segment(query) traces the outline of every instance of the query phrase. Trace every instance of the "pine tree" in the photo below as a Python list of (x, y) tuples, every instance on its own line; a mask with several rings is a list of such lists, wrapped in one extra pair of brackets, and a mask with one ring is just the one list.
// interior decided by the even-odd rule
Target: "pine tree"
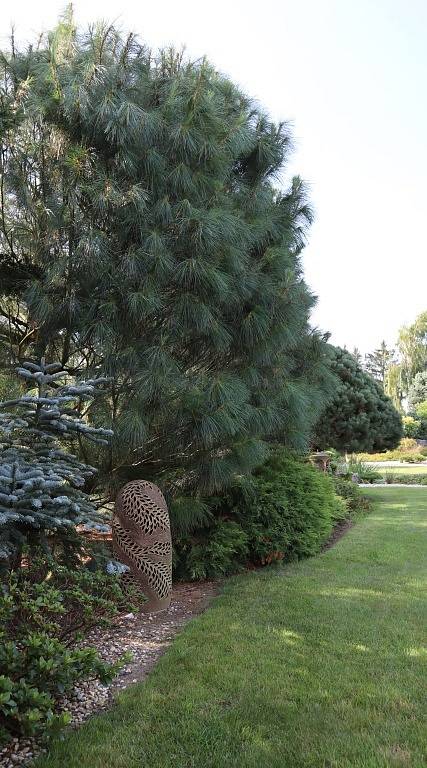
[(365, 354), (365, 368), (384, 388), (387, 376), (387, 373), (391, 365), (395, 363), (395, 350), (388, 348), (385, 341), (382, 341), (380, 347), (376, 349), (371, 353)]
[(361, 364), (362, 362), (362, 354), (360, 350), (356, 347), (353, 348), (352, 354), (358, 364)]
[[(31, 353), (60, 359), (69, 372), (87, 376), (100, 369), (112, 381), (107, 398), (90, 414), (113, 427), (115, 438), (104, 471), (107, 477), (152, 479), (182, 496), (213, 492), (263, 462), (270, 440), (279, 438), (289, 447), (304, 449), (323, 402), (328, 375), (328, 358), (323, 338), (309, 327), (309, 315), (315, 301), (303, 279), (300, 256), (312, 216), (304, 184), (296, 177), (285, 191), (277, 188), (277, 178), (283, 171), (292, 137), (286, 124), (274, 125), (254, 103), (205, 61), (187, 62), (173, 50), (155, 56), (132, 35), (124, 40), (113, 27), (97, 26), (80, 35), (68, 16), (46, 42), (22, 52), (5, 53), (0, 117), (4, 187), (0, 220), (2, 289), (7, 299), (1, 307), (4, 342), (16, 360)], [(181, 515), (191, 507), (181, 503)]]
[(46, 545), (46, 537), (54, 533), (66, 537), (80, 524), (97, 525), (101, 521), (95, 507), (84, 490), (85, 483), (96, 471), (93, 467), (86, 465), (69, 452), (69, 444), (84, 438), (105, 445), (111, 435), (110, 431), (88, 425), (82, 416), (82, 406), (92, 399), (102, 379), (76, 383), (63, 383), (67, 373), (57, 363), (45, 365), (43, 360), (41, 365), (27, 362), (17, 371), (30, 389), (18, 398), (0, 403), (0, 559), (17, 558), (25, 543)]
[(339, 380), (339, 384), (320, 420), (316, 428), (315, 447), (320, 449), (333, 448), (341, 452), (376, 452), (396, 447), (402, 436), (402, 420), (389, 398), (385, 395), (379, 383), (359, 365), (348, 351), (338, 348), (333, 348), (332, 368)]

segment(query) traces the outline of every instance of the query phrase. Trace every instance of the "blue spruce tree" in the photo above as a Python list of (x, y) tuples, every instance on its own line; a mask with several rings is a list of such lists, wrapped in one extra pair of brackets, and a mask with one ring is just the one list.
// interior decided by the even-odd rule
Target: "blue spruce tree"
[(70, 384), (68, 375), (57, 362), (46, 366), (43, 359), (40, 365), (28, 362), (16, 371), (26, 381), (27, 392), (18, 398), (0, 403), (0, 562), (19, 565), (24, 544), (48, 546), (48, 537), (54, 534), (65, 539), (74, 534), (78, 525), (98, 526), (100, 522), (99, 514), (84, 488), (86, 482), (97, 470), (80, 461), (72, 452), (72, 445), (83, 438), (102, 444), (107, 444), (112, 431), (91, 426), (82, 417), (82, 406), (94, 397), (98, 387), (106, 379), (95, 379)]

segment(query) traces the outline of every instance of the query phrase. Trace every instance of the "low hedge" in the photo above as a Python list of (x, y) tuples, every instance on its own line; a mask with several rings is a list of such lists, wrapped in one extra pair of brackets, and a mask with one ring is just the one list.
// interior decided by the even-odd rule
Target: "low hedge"
[(427, 485), (427, 475), (422, 474), (398, 473), (387, 472), (385, 475), (385, 482), (388, 484), (406, 484), (423, 485)]
[(335, 523), (349, 515), (348, 505), (336, 492), (333, 479), (302, 459), (289, 454), (282, 449), (277, 449), (267, 462), (256, 472), (249, 482), (243, 480), (220, 496), (210, 500), (211, 523), (191, 537), (175, 541), (175, 572), (178, 578), (203, 579), (227, 575), (246, 567), (264, 565), (277, 561), (306, 557), (317, 553), (331, 533)]
[(363, 462), (399, 461), (413, 463), (423, 462), (427, 460), (427, 446), (422, 446), (414, 439), (406, 437), (402, 439), (400, 444), (396, 449), (380, 453), (363, 453), (357, 454), (356, 459)]

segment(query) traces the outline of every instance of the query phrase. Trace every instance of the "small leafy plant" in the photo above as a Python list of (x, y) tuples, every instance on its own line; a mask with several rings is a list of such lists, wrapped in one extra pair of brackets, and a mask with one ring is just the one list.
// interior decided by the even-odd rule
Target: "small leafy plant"
[(347, 465), (347, 476), (350, 477), (355, 476), (362, 482), (371, 483), (381, 479), (381, 474), (376, 469), (365, 463), (359, 460), (352, 458)]
[(3, 741), (14, 735), (50, 734), (68, 724), (68, 715), (58, 711), (58, 698), (80, 680), (95, 677), (106, 683), (110, 682), (125, 659), (125, 655), (116, 665), (103, 663), (94, 647), (76, 648), (75, 643), (78, 633), (97, 625), (103, 625), (109, 622), (119, 609), (135, 609), (120, 586), (119, 577), (100, 570), (91, 571), (80, 564), (80, 568), (69, 568), (56, 562), (53, 558), (39, 555), (18, 570), (4, 574), (0, 594), (0, 736)]
[(33, 735), (41, 731), (56, 730), (69, 722), (69, 715), (62, 713), (55, 713), (56, 698), (73, 687), (78, 680), (97, 677), (104, 683), (110, 682), (123, 662), (110, 665), (103, 662), (94, 648), (68, 649), (63, 643), (43, 632), (26, 634), (18, 640), (8, 640), (0, 645), (0, 735), (5, 741), (8, 735)]

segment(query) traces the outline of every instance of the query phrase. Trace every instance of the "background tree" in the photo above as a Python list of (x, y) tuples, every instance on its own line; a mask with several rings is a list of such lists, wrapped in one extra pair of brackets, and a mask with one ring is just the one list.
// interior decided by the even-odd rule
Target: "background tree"
[(427, 401), (427, 371), (421, 371), (416, 374), (413, 379), (409, 388), (408, 397), (408, 410), (411, 412), (416, 410), (416, 406), (423, 402)]
[(362, 354), (360, 350), (356, 347), (354, 347), (352, 353), (353, 356), (357, 363), (360, 364), (362, 363)]
[[(182, 498), (214, 491), (261, 463), (273, 438), (299, 450), (305, 447), (327, 390), (328, 365), (324, 341), (308, 324), (314, 299), (303, 280), (300, 255), (312, 215), (303, 183), (296, 177), (285, 191), (278, 191), (275, 181), (283, 171), (291, 141), (287, 125), (276, 125), (236, 87), (204, 61), (187, 62), (175, 51), (162, 52), (156, 57), (131, 34), (125, 39), (112, 27), (97, 26), (80, 36), (69, 13), (54, 33), (36, 47), (4, 52), (0, 107), (1, 166), (0, 250), (2, 285), (0, 328), (4, 354), (11, 365), (31, 354), (48, 354), (75, 376), (107, 375), (111, 380), (108, 396), (88, 413), (94, 423), (109, 423), (116, 435), (103, 469), (107, 478), (150, 477)], [(182, 525), (186, 514), (194, 520), (204, 509), (196, 502), (179, 505)]]
[(399, 332), (398, 347), (401, 355), (402, 375), (405, 392), (407, 394), (411, 385), (412, 381), (417, 373), (423, 371), (427, 368), (427, 311), (420, 314), (412, 325), (403, 327)]
[(333, 348), (332, 368), (339, 379), (339, 385), (324, 412), (316, 428), (315, 435), (315, 447), (320, 449), (333, 448), (341, 452), (374, 452), (394, 448), (399, 442), (402, 436), (402, 419), (388, 397), (384, 393), (380, 385), (370, 374), (363, 370), (350, 353), (340, 348)]
[(380, 382), (383, 388), (384, 388), (390, 366), (395, 363), (395, 350), (388, 348), (385, 341), (382, 341), (380, 347), (376, 349), (371, 353), (365, 354), (365, 368), (376, 380)]
[(394, 406), (399, 413), (404, 413), (403, 405), (404, 395), (403, 372), (401, 363), (391, 363), (386, 373), (384, 385), (384, 392), (391, 400)]

